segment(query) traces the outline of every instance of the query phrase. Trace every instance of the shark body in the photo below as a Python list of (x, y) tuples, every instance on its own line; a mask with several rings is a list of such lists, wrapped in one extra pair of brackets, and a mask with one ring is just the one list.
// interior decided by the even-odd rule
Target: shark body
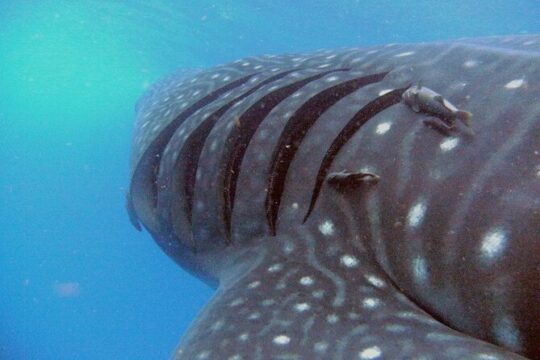
[[(540, 357), (540, 35), (459, 40), (454, 42), (380, 46), (371, 48), (248, 58), (186, 77), (174, 75), (155, 86), (138, 102), (127, 207), (134, 226), (148, 230), (162, 249), (187, 270), (218, 289), (214, 297), (192, 325), (173, 356), (178, 359), (518, 359)], [(424, 124), (425, 114), (415, 112), (401, 99), (404, 92), (419, 82), (474, 115), (473, 132), (442, 133)]]

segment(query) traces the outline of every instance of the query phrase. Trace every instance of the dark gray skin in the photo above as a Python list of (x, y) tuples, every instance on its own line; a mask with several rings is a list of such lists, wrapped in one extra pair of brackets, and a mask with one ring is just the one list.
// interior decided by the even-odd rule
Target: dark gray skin
[[(188, 271), (218, 289), (215, 296), (190, 327), (173, 356), (178, 359), (519, 359), (540, 359), (540, 160), (540, 37), (532, 35), (425, 44), (401, 45), (295, 55), (254, 57), (203, 71), (190, 78), (173, 76), (156, 85), (138, 104), (133, 149), (131, 182), (127, 200), (132, 223), (149, 231), (161, 248)], [(432, 106), (435, 96), (415, 98), (420, 112), (414, 112), (404, 96), (421, 81), (454, 104), (475, 114), (474, 137), (453, 129), (448, 135), (423, 124), (427, 114), (445, 123), (453, 117)]]

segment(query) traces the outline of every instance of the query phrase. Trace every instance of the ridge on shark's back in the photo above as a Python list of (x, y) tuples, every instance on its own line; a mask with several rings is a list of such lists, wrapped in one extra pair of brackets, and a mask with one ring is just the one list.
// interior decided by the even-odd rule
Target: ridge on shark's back
[(133, 145), (131, 181), (127, 202), (131, 220), (137, 228), (144, 227), (167, 254), (187, 270), (218, 289), (216, 294), (192, 325), (173, 356), (179, 359), (513, 359), (540, 359), (540, 53), (540, 36), (530, 35), (376, 47), (293, 55), (252, 57), (200, 72), (191, 77), (171, 77), (159, 84), (138, 103)]

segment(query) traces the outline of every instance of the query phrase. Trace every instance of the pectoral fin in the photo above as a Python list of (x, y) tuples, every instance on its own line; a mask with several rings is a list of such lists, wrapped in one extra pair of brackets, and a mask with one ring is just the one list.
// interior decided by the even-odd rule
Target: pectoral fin
[(456, 118), (462, 122), (462, 123), (468, 127), (471, 127), (472, 123), (472, 113), (467, 111), (462, 110), (458, 110), (455, 114), (456, 114)]
[(423, 124), (428, 127), (436, 131), (445, 136), (450, 136), (452, 131), (453, 127), (448, 125), (438, 118), (433, 117), (423, 120)]
[(311, 359), (315, 360), (380, 359), (404, 359), (423, 358), (453, 360), (464, 359), (487, 359), (486, 354), (498, 359), (523, 359), (519, 355), (513, 354), (493, 345), (454, 330), (441, 323), (400, 292), (369, 254), (344, 245), (336, 255), (322, 255), (315, 252), (316, 246), (329, 245), (329, 238), (316, 228), (309, 230), (305, 227), (288, 236), (283, 235), (261, 240), (265, 243), (270, 242), (280, 249), (287, 243), (303, 247), (294, 257), (261, 251), (246, 254), (228, 268), (227, 281), (222, 282), (211, 302), (205, 307), (182, 340), (173, 357), (177, 360), (212, 359)]

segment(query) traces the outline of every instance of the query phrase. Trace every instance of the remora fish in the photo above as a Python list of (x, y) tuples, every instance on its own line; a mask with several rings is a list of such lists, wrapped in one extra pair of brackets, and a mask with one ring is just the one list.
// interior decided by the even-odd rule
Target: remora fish
[(464, 124), (469, 127), (471, 126), (472, 113), (459, 109), (440, 94), (426, 87), (418, 85), (414, 85), (405, 91), (402, 96), (403, 101), (408, 105), (416, 112), (424, 112), (435, 116), (440, 119), (449, 130), (455, 126), (455, 120), (459, 120)]
[[(540, 358), (540, 86), (540, 35), (463, 40), (443, 43), (397, 45), (310, 54), (253, 57), (200, 72), (191, 77), (173, 76), (156, 85), (138, 104), (133, 147), (131, 182), (127, 199), (132, 222), (148, 230), (162, 249), (186, 269), (218, 289), (215, 296), (192, 325), (173, 356), (178, 359), (508, 359)], [(424, 78), (446, 98), (466, 107), (475, 115), (475, 137), (444, 136), (423, 124), (421, 117), (401, 101), (405, 90)], [(350, 189), (338, 191), (330, 182)]]

